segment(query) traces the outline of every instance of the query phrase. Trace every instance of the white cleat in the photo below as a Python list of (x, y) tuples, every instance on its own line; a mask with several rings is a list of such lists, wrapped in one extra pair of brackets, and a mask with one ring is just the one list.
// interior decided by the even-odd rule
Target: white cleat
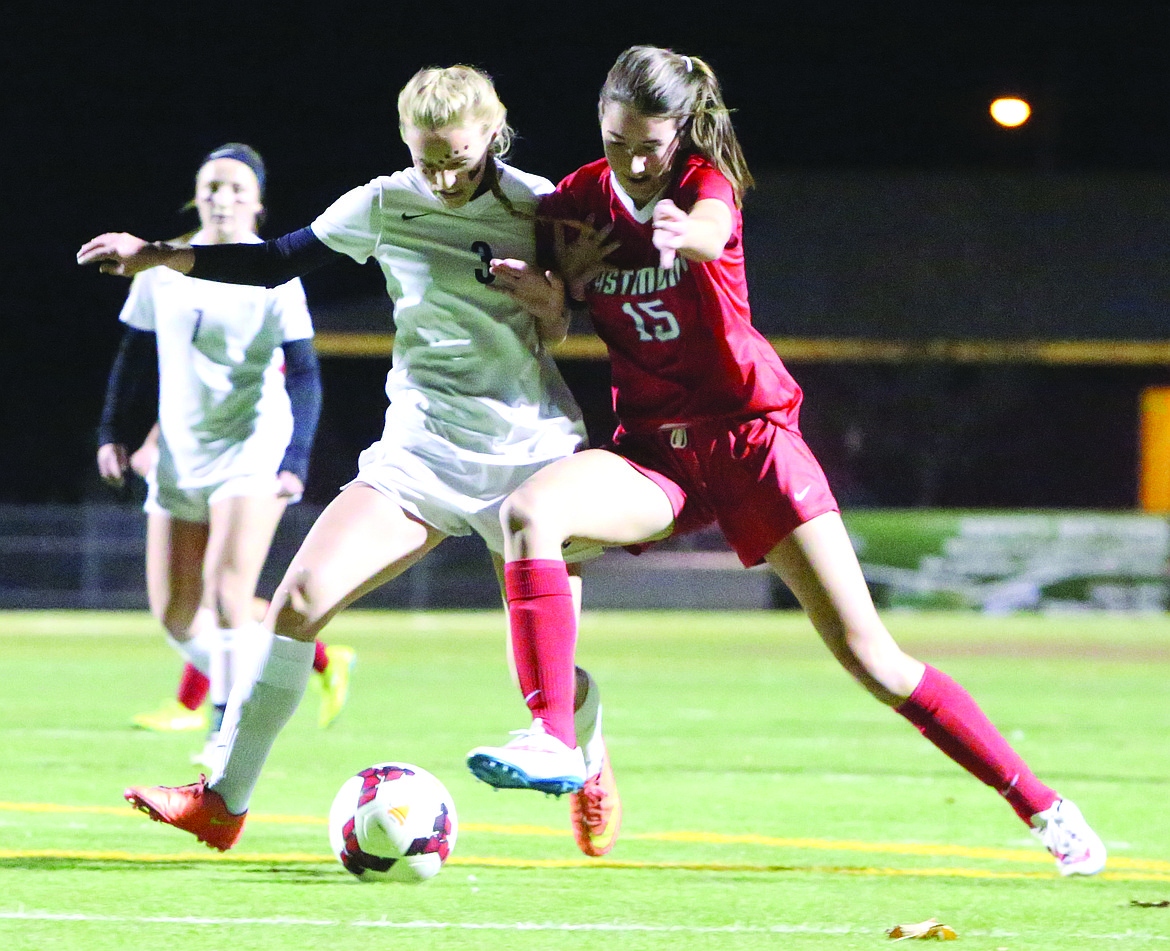
[(1101, 839), (1089, 826), (1074, 803), (1066, 799), (1059, 799), (1048, 809), (1035, 815), (1031, 819), (1032, 831), (1054, 857), (1061, 876), (1097, 874), (1105, 867), (1107, 855), (1106, 849)]
[(584, 785), (585, 777), (584, 757), (580, 748), (571, 748), (557, 738), (545, 733), (541, 719), (536, 719), (530, 729), (513, 731), (514, 739), (501, 747), (478, 747), (469, 752), (467, 762), (470, 771), (478, 778), (496, 788), (532, 789), (557, 796), (577, 791)]

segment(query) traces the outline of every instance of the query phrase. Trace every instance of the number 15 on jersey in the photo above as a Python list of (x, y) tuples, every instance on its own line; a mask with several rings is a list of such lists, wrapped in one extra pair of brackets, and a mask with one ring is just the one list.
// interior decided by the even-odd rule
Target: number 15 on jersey
[(649, 301), (622, 304), (622, 311), (633, 319), (640, 341), (665, 341), (677, 338), (681, 332), (674, 314), (662, 308), (662, 300), (656, 299)]

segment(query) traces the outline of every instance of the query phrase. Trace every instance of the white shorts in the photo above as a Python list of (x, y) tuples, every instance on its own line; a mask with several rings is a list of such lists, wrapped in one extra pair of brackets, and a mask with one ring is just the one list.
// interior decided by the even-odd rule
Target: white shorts
[[(358, 461), (359, 471), (352, 483), (366, 484), (390, 498), (411, 516), (449, 536), (480, 535), (492, 552), (503, 556), (504, 541), (499, 512), (504, 500), (523, 482), (553, 460), (541, 460), (519, 465), (485, 463), (481, 454), (478, 458), (429, 462), (416, 451), (380, 441), (361, 453)], [(566, 554), (566, 561), (579, 561), (601, 553), (601, 547), (574, 545)]]
[[(227, 498), (277, 495), (281, 486), (275, 474), (267, 475), (248, 475), (233, 477), (218, 483), (184, 490), (169, 482), (161, 485), (154, 472), (148, 478), (148, 493), (143, 507), (148, 514), (166, 514), (178, 520), (207, 524), (210, 520), (210, 508), (217, 502)], [(290, 504), (300, 500), (300, 495), (288, 499)]]

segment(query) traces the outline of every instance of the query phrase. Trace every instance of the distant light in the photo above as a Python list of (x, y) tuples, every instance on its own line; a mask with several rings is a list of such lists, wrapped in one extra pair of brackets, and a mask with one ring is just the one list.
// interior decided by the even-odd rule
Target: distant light
[(1002, 126), (1009, 127), (1018, 127), (1028, 120), (1032, 111), (1027, 102), (1018, 98), (1007, 97), (997, 99), (991, 103), (990, 112), (993, 119)]

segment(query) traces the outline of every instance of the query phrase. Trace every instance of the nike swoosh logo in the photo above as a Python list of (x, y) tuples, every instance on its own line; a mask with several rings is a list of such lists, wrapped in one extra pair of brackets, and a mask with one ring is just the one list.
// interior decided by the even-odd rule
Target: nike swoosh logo
[(794, 494), (794, 500), (797, 502), (801, 502), (807, 495), (811, 488), (811, 485), (806, 485), (805, 487)]
[(429, 213), (420, 213), (414, 214), (402, 213), (401, 217), (403, 221), (408, 221), (428, 215)]
[(620, 817), (616, 810), (612, 810), (604, 828), (599, 832), (590, 832), (591, 837), (602, 841), (603, 842), (610, 838)]

